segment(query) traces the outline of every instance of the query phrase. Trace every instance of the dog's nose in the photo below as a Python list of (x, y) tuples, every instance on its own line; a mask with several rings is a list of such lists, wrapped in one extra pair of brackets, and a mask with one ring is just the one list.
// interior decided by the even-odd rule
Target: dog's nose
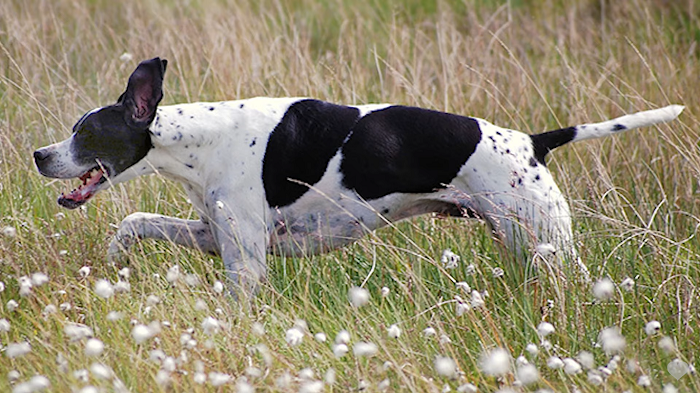
[(38, 163), (46, 159), (49, 155), (49, 153), (47, 149), (42, 148), (35, 151), (33, 155), (36, 163), (37, 162)]

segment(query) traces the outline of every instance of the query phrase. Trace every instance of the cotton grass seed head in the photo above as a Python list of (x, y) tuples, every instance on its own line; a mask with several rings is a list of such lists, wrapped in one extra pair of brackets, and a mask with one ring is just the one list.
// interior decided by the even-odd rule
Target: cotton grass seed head
[(480, 368), (485, 374), (493, 376), (500, 376), (504, 375), (510, 371), (511, 363), (511, 355), (506, 349), (500, 348), (496, 348), (482, 354), (480, 361)]
[(652, 336), (660, 332), (661, 328), (661, 323), (655, 320), (652, 320), (645, 325), (645, 332), (648, 336)]
[(0, 320), (0, 333), (5, 333), (10, 331), (11, 325), (9, 321), (7, 319), (3, 318), (1, 319)]
[(133, 327), (132, 332), (132, 337), (137, 344), (141, 344), (150, 339), (154, 337), (156, 333), (151, 327), (142, 324), (138, 324)]
[(547, 361), (547, 367), (554, 370), (561, 369), (564, 367), (564, 363), (559, 357), (555, 356), (551, 356)]
[(456, 377), (457, 373), (457, 367), (455, 361), (449, 357), (437, 356), (434, 361), (434, 368), (438, 375), (452, 379)]
[(327, 341), (327, 337), (325, 333), (321, 332), (317, 332), (319, 333), (314, 334), (314, 338), (317, 342), (321, 343), (325, 343)]
[(575, 360), (571, 358), (565, 358), (564, 360), (563, 358), (564, 367), (564, 371), (566, 374), (573, 375), (579, 374), (582, 370), (582, 366)]
[(34, 376), (28, 381), (18, 384), (14, 386), (12, 392), (15, 393), (28, 393), (39, 392), (49, 388), (51, 386), (49, 380), (45, 376), (39, 375)]
[(460, 256), (455, 254), (451, 250), (447, 249), (443, 251), (441, 258), (441, 262), (446, 269), (453, 269), (457, 267), (460, 259)]
[(10, 343), (6, 345), (5, 352), (6, 356), (11, 359), (23, 356), (31, 352), (31, 345), (27, 342), (21, 342), (17, 343)]
[(627, 277), (620, 283), (620, 287), (626, 292), (632, 292), (634, 288), (635, 284), (635, 282), (632, 278), (628, 277)]
[(598, 338), (598, 341), (605, 353), (609, 355), (619, 353), (623, 351), (626, 347), (626, 339), (622, 335), (617, 327), (609, 327), (611, 328), (606, 328), (601, 331)]
[(539, 379), (539, 372), (536, 366), (532, 364), (525, 364), (518, 367), (516, 373), (516, 378), (525, 386), (527, 386), (537, 382)]
[(350, 335), (348, 331), (346, 330), (342, 330), (337, 333), (334, 342), (338, 344), (343, 343), (341, 344), (346, 344), (350, 342)]
[(91, 338), (86, 341), (84, 351), (87, 356), (99, 356), (103, 351), (105, 346), (103, 342), (95, 338)]
[(594, 284), (592, 291), (595, 297), (600, 300), (609, 300), (614, 294), (614, 284), (610, 278), (605, 277)]
[(397, 324), (393, 324), (387, 328), (387, 333), (390, 338), (394, 338), (395, 339), (401, 336), (401, 330)]
[(353, 347), (353, 352), (355, 356), (360, 357), (369, 357), (373, 356), (377, 353), (378, 349), (377, 345), (373, 343), (369, 342), (357, 342)]
[(114, 289), (112, 284), (108, 281), (104, 279), (100, 279), (95, 283), (94, 290), (95, 294), (102, 298), (107, 299), (114, 295)]
[(365, 305), (369, 302), (370, 296), (369, 292), (367, 289), (359, 287), (351, 287), (348, 293), (348, 297), (350, 302), (352, 306), (357, 308), (361, 307)]
[(302, 330), (295, 326), (287, 330), (285, 334), (285, 340), (289, 346), (297, 346), (301, 344), (303, 340), (304, 334)]
[(337, 358), (341, 358), (347, 354), (349, 350), (348, 346), (346, 344), (342, 343), (337, 343), (332, 346), (332, 350), (335, 357)]
[(538, 325), (537, 330), (537, 332), (539, 336), (543, 338), (546, 337), (554, 332), (555, 330), (554, 326), (551, 323), (547, 322), (542, 322)]
[(525, 347), (525, 351), (529, 353), (533, 357), (538, 355), (539, 353), (539, 349), (536, 344), (532, 343), (530, 343)]
[(209, 381), (212, 386), (217, 387), (221, 386), (231, 381), (232, 377), (228, 374), (219, 372), (209, 372), (208, 377)]
[(659, 340), (658, 345), (661, 350), (666, 354), (668, 355), (674, 353), (676, 349), (674, 341), (671, 337), (667, 336), (664, 336)]
[(32, 274), (31, 279), (33, 285), (37, 287), (41, 286), (49, 282), (49, 278), (45, 273), (39, 272), (35, 272), (37, 273)]

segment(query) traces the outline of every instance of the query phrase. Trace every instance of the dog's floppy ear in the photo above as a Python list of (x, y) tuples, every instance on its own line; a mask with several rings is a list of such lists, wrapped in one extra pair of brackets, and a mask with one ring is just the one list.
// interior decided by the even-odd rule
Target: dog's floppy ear
[(118, 101), (125, 107), (125, 120), (129, 126), (139, 128), (146, 128), (154, 119), (157, 106), (163, 97), (162, 90), (163, 79), (168, 61), (157, 57), (152, 59), (141, 62), (132, 74), (129, 79), (127, 88)]

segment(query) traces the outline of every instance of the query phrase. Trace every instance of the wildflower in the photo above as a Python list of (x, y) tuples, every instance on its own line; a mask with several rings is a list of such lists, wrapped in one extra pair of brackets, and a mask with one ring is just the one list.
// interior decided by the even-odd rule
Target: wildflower
[(297, 327), (292, 327), (286, 331), (285, 338), (286, 342), (291, 346), (296, 346), (300, 345), (303, 339), (304, 335), (303, 331), (302, 331)]
[(202, 323), (202, 328), (205, 334), (210, 336), (217, 333), (219, 330), (221, 326), (218, 320), (212, 317), (207, 317)]
[(525, 347), (525, 351), (529, 353), (532, 356), (537, 356), (539, 353), (539, 348), (534, 343), (530, 343)]
[(335, 384), (336, 378), (336, 372), (334, 368), (329, 368), (324, 375), (324, 382), (329, 385), (331, 385)]
[(19, 294), (21, 297), (25, 297), (30, 295), (31, 293), (33, 284), (30, 278), (26, 276), (23, 276), (19, 278)]
[(451, 250), (447, 249), (445, 250), (444, 250), (442, 255), (441, 260), (442, 263), (446, 269), (453, 269), (457, 267), (461, 256), (454, 254)]
[(584, 350), (579, 352), (576, 357), (577, 360), (584, 368), (589, 369), (593, 369), (595, 366), (595, 362), (593, 354), (589, 352)]
[(457, 392), (460, 393), (476, 393), (478, 390), (476, 386), (470, 383), (466, 383), (466, 384), (461, 385), (457, 388)]
[(101, 363), (94, 362), (90, 367), (90, 371), (96, 378), (101, 379), (107, 380), (113, 378), (113, 373), (111, 369), (107, 366)]
[(645, 327), (645, 333), (649, 336), (655, 335), (656, 334), (660, 331), (661, 327), (661, 323), (655, 320), (651, 320), (653, 321), (648, 322)]
[(81, 278), (85, 278), (90, 274), (91, 270), (90, 266), (82, 266), (78, 271), (78, 273)]
[(471, 306), (474, 308), (478, 308), (482, 307), (486, 304), (485, 303), (482, 296), (478, 291), (474, 290), (473, 290), (471, 294)]
[(401, 334), (401, 330), (398, 325), (394, 324), (392, 324), (392, 325), (388, 327), (387, 332), (389, 337), (392, 338), (398, 338)]
[(621, 334), (618, 328), (614, 327), (610, 327), (602, 330), (599, 335), (598, 340), (606, 354), (612, 354), (621, 352), (625, 349), (626, 345), (626, 339)]
[(193, 381), (197, 384), (204, 384), (206, 381), (206, 374), (202, 372), (195, 372), (193, 377)]
[(594, 370), (590, 370), (587, 375), (587, 380), (591, 385), (598, 386), (603, 384), (604, 380), (600, 373), (598, 371)]
[(324, 386), (322, 381), (317, 381), (313, 380), (315, 381), (305, 381), (300, 387), (299, 392), (302, 393), (319, 393), (323, 391)]
[(482, 354), (480, 361), (480, 367), (485, 374), (493, 376), (501, 376), (507, 373), (510, 369), (510, 364), (511, 356), (509, 352), (502, 348), (496, 348), (486, 353)]
[(36, 392), (50, 388), (50, 381), (45, 376), (37, 375), (32, 377), (29, 381), (17, 384), (13, 388), (12, 392), (15, 393), (32, 392)]
[(369, 342), (357, 342), (353, 347), (353, 352), (355, 356), (360, 357), (370, 357), (376, 354), (378, 350), (378, 348), (376, 344)]
[(352, 306), (357, 308), (361, 307), (365, 305), (369, 302), (370, 295), (368, 290), (360, 287), (352, 287), (349, 291), (348, 295), (350, 302)]
[(31, 280), (32, 284), (37, 287), (45, 284), (49, 281), (49, 277), (44, 273), (40, 272), (37, 272), (32, 275)]
[(554, 332), (555, 330), (554, 326), (551, 323), (547, 322), (542, 322), (538, 325), (537, 330), (537, 332), (539, 336), (543, 338), (546, 337)]
[(223, 293), (224, 289), (224, 286), (222, 282), (217, 280), (218, 281), (215, 281), (212, 288), (215, 293), (219, 294)]
[(103, 342), (98, 339), (90, 338), (85, 344), (85, 354), (88, 356), (99, 356), (103, 351), (105, 346)]
[(17, 343), (10, 343), (6, 345), (5, 351), (5, 355), (10, 358), (14, 358), (18, 357), (23, 356), (31, 352), (31, 345), (27, 342), (21, 342)]
[(608, 300), (613, 296), (614, 292), (614, 284), (611, 279), (606, 277), (602, 279), (595, 283), (592, 290), (595, 297), (600, 300)]
[(647, 375), (642, 375), (638, 378), (637, 385), (639, 385), (641, 387), (650, 387), (651, 383), (651, 378)]
[(142, 324), (137, 324), (132, 330), (132, 337), (137, 344), (141, 344), (155, 336), (156, 332), (150, 327)]
[(166, 279), (169, 283), (173, 284), (174, 283), (180, 278), (180, 269), (179, 265), (175, 265), (171, 267), (167, 271), (166, 275)]
[(390, 291), (391, 290), (387, 287), (385, 286), (381, 288), (381, 295), (383, 298), (389, 295)]
[(672, 354), (675, 350), (675, 345), (674, 341), (671, 337), (667, 336), (663, 336), (659, 341), (658, 344), (659, 348), (667, 354)]
[(10, 323), (7, 319), (3, 318), (1, 319), (0, 320), (0, 332), (9, 332), (9, 331), (11, 327)]
[(566, 374), (573, 375), (580, 373), (582, 370), (582, 366), (575, 360), (571, 358), (566, 358), (564, 359), (563, 360), (564, 366), (564, 370)]
[(426, 337), (432, 336), (436, 335), (436, 330), (432, 327), (426, 327), (422, 332), (422, 334)]
[(552, 244), (548, 243), (540, 243), (542, 244), (538, 244), (535, 248), (536, 253), (541, 255), (541, 256), (546, 258), (556, 253), (556, 249)]
[(208, 378), (212, 386), (216, 387), (221, 386), (229, 382), (232, 378), (229, 374), (217, 372), (210, 372), (208, 376)]
[(437, 356), (434, 361), (435, 371), (440, 375), (449, 378), (455, 378), (457, 374), (457, 367), (455, 362), (452, 358), (448, 357)]
[(346, 330), (341, 330), (337, 335), (336, 334), (335, 343), (340, 344), (345, 344), (349, 343), (350, 339), (350, 335), (348, 331)]
[(95, 283), (94, 290), (97, 295), (105, 299), (110, 298), (114, 293), (114, 289), (112, 285), (108, 280), (100, 279)]
[(623, 290), (627, 292), (631, 292), (634, 288), (635, 282), (632, 278), (628, 277), (626, 277), (620, 284), (620, 286)]
[(494, 278), (499, 278), (503, 276), (504, 276), (504, 271), (502, 268), (498, 267), (494, 268), (493, 267), (492, 274)]
[(547, 361), (547, 367), (554, 370), (563, 368), (564, 367), (564, 363), (560, 358), (555, 356), (551, 356)]
[(529, 364), (525, 364), (518, 367), (516, 372), (516, 376), (519, 381), (525, 386), (530, 385), (538, 381), (539, 377), (539, 372), (536, 366)]
[(129, 282), (120, 280), (115, 284), (114, 285), (114, 292), (117, 293), (126, 293), (130, 292), (131, 287)]

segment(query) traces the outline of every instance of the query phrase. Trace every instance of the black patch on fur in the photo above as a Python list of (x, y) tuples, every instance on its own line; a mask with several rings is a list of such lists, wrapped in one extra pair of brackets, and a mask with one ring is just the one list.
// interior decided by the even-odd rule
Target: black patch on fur
[(476, 120), (467, 117), (413, 107), (394, 106), (372, 112), (359, 120), (351, 136), (342, 148), (343, 158), (341, 165), (344, 186), (355, 191), (364, 199), (376, 199), (392, 193), (427, 193), (443, 188), (453, 180), (462, 166), (474, 152), (482, 136), (481, 131)]
[(619, 131), (626, 130), (627, 128), (627, 127), (621, 124), (617, 124), (613, 126), (613, 131)]
[(534, 158), (543, 165), (546, 165), (545, 160), (546, 155), (552, 150), (556, 148), (572, 141), (576, 135), (576, 127), (568, 127), (535, 135), (531, 135), (534, 151)]
[(308, 191), (308, 186), (287, 180), (292, 179), (310, 185), (317, 183), (322, 177), (330, 160), (336, 153), (356, 123), (359, 116), (359, 109), (309, 99), (296, 102), (289, 107), (279, 124), (275, 128), (269, 137), (263, 162), (262, 177), (268, 205), (272, 207), (281, 207), (291, 204)]

